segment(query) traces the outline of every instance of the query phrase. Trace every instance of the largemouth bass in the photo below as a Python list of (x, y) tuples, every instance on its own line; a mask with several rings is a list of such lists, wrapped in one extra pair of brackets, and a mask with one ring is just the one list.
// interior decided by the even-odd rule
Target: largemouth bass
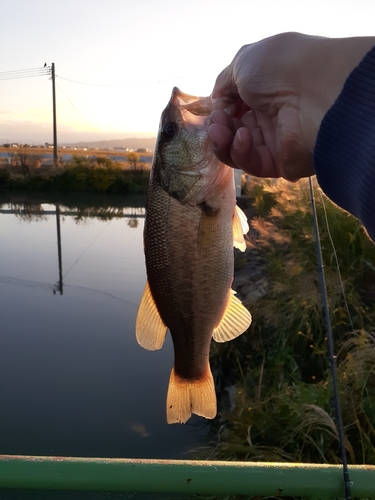
[(168, 423), (185, 423), (193, 413), (208, 418), (214, 418), (217, 411), (215, 388), (209, 363), (210, 339), (220, 342), (231, 340), (245, 331), (251, 323), (251, 315), (236, 297), (231, 288), (233, 277), (233, 245), (245, 251), (244, 235), (249, 229), (245, 215), (236, 205), (234, 178), (234, 170), (218, 161), (213, 153), (208, 141), (208, 119), (211, 109), (211, 99), (186, 95), (175, 87), (168, 105), (162, 113), (147, 197), (144, 242), (147, 275), (148, 279), (136, 319), (136, 336), (140, 345), (149, 350), (160, 349), (164, 342), (168, 328), (172, 336), (175, 357), (168, 388), (166, 410)]

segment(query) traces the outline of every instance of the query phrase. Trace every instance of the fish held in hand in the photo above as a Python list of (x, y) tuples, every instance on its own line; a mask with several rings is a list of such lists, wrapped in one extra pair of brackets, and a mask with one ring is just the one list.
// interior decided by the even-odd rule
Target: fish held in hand
[(174, 87), (169, 104), (162, 113), (147, 197), (144, 243), (147, 277), (147, 282), (136, 319), (136, 337), (139, 344), (149, 350), (160, 349), (164, 342), (168, 328), (172, 337), (175, 357), (168, 388), (166, 410), (168, 423), (185, 423), (193, 413), (208, 418), (215, 418), (217, 411), (215, 388), (209, 363), (210, 339), (220, 342), (231, 340), (244, 332), (251, 324), (251, 315), (231, 289), (233, 278), (233, 245), (244, 251), (246, 247), (243, 235), (249, 230), (246, 217), (236, 205), (234, 178), (234, 170), (217, 160), (210, 146), (208, 136), (208, 117), (211, 111), (211, 99), (191, 96)]

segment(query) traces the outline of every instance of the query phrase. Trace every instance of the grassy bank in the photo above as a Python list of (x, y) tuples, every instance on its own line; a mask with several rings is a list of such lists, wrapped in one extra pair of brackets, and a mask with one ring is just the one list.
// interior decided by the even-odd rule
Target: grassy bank
[(140, 164), (137, 158), (133, 153), (133, 164), (124, 165), (103, 156), (91, 158), (74, 156), (68, 161), (59, 160), (57, 165), (48, 165), (41, 162), (40, 156), (27, 154), (23, 155), (18, 154), (13, 158), (11, 165), (4, 161), (0, 165), (0, 188), (23, 190), (61, 191), (84, 191), (88, 192), (125, 194), (134, 193), (146, 193), (149, 176), (149, 170), (144, 164)]
[[(239, 295), (252, 313), (253, 322), (248, 332), (237, 339), (224, 345), (214, 343), (212, 359), (213, 371), (222, 396), (219, 423), (211, 429), (212, 447), (204, 452), (210, 459), (340, 463), (338, 435), (333, 406), (333, 395), (327, 355), (327, 343), (320, 289), (308, 186), (305, 182), (290, 184), (285, 182), (253, 181), (248, 186), (247, 212), (251, 221), (250, 236), (246, 253), (236, 256), (236, 282)], [(317, 192), (316, 196), (331, 318), (338, 364), (338, 376), (349, 463), (375, 464), (375, 247), (355, 219), (337, 208)], [(335, 250), (330, 240), (330, 232), (334, 243)]]

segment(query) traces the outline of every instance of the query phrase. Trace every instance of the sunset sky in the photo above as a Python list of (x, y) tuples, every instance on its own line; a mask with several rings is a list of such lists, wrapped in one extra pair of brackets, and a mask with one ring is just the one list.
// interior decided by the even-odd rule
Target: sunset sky
[(293, 31), (332, 37), (374, 35), (375, 0), (167, 0), (5, 0), (1, 5), (0, 110), (0, 142), (26, 142), (37, 143), (52, 142), (52, 88), (49, 76), (7, 80), (10, 71), (44, 67), (54, 62), (56, 67), (58, 136), (58, 143), (112, 139), (128, 137), (150, 137), (156, 135), (160, 114), (167, 102), (173, 85), (179, 86), (184, 92), (200, 95), (210, 94), (217, 75), (230, 61), (241, 46), (280, 32)]

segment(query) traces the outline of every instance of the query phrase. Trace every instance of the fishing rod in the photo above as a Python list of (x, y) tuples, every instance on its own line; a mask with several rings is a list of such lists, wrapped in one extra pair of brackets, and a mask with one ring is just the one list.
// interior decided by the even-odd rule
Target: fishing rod
[(334, 402), (334, 406), (338, 431), (340, 450), (342, 462), (343, 475), (345, 490), (345, 500), (351, 500), (351, 489), (352, 483), (350, 480), (344, 438), (344, 434), (342, 417), (340, 405), (337, 375), (336, 357), (334, 351), (334, 344), (329, 312), (328, 299), (326, 285), (323, 260), (319, 234), (319, 230), (313, 186), (311, 177), (309, 177), (310, 195), (312, 208), (314, 229), (318, 266), (324, 311), (327, 334), (328, 348), (328, 353), (333, 386)]

